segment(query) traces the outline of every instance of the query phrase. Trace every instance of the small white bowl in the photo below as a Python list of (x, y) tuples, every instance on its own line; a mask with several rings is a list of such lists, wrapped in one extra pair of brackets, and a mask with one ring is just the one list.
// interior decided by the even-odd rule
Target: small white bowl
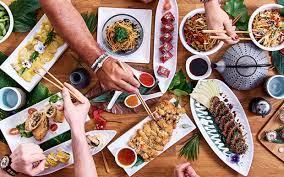
[[(123, 147), (119, 149), (118, 149), (115, 156), (115, 160), (118, 166), (120, 166), (120, 167), (125, 169), (128, 168), (132, 167), (136, 162), (137, 160), (137, 154), (134, 149), (133, 149), (129, 147)], [(122, 164), (118, 161), (118, 153), (123, 149), (129, 149), (134, 152), (135, 155), (135, 159), (133, 163), (127, 166), (126, 166)]]
[(10, 24), (7, 32), (4, 37), (0, 40), (0, 43), (4, 42), (11, 34), (13, 30), (14, 24), (14, 20), (11, 10), (9, 8), (4, 2), (0, 1), (0, 6), (4, 7), (4, 8), (7, 12), (9, 16), (9, 20)]
[[(0, 109), (1, 109), (5, 111), (11, 111), (21, 108), (23, 106), (24, 106), (26, 99), (26, 95), (21, 89), (14, 87), (5, 87), (1, 89), (0, 90)], [(15, 93), (16, 94), (16, 98), (15, 98), (17, 102), (16, 103), (13, 107), (8, 106), (5, 102), (4, 104), (4, 96), (6, 92), (8, 92), (11, 91)]]
[(266, 11), (264, 10), (279, 9), (284, 7), (284, 6), (277, 4), (268, 4), (264, 5), (260, 7), (256, 10), (254, 12), (251, 16), (249, 22), (249, 27), (248, 25), (249, 31), (249, 33), (250, 37), (256, 46), (257, 46), (262, 49), (266, 51), (276, 51), (280, 50), (284, 48), (284, 41), (281, 45), (274, 47), (266, 47), (257, 42), (257, 41), (254, 36), (252, 32), (252, 27), (255, 16), (261, 12)]
[[(211, 74), (212, 73), (211, 62), (209, 58), (209, 57), (202, 55), (196, 55), (189, 57), (186, 62), (186, 71), (189, 77), (193, 80), (200, 80), (208, 78)], [(208, 68), (207, 72), (203, 75), (201, 76), (197, 76), (193, 75), (190, 71), (190, 64), (194, 59), (198, 59), (196, 58), (201, 58), (205, 60), (207, 62)]]
[(192, 17), (197, 14), (201, 13), (201, 14), (205, 13), (205, 9), (203, 8), (199, 8), (190, 12), (185, 16), (183, 18), (180, 25), (179, 32), (180, 39), (184, 47), (190, 52), (196, 55), (205, 55), (207, 56), (212, 54), (216, 52), (220, 49), (221, 49), (224, 43), (225, 42), (221, 41), (217, 44), (216, 43), (215, 47), (210, 50), (206, 52), (198, 51), (188, 45), (185, 38), (184, 33), (184, 25), (187, 19)]
[[(282, 75), (275, 75), (271, 77), (266, 81), (265, 88), (268, 94), (272, 97), (276, 99), (284, 99), (284, 76)], [(278, 95), (277, 95), (273, 94), (273, 89), (277, 89)], [(274, 81), (274, 85), (272, 82), (273, 80), (277, 80), (278, 81)], [(280, 93), (281, 96), (279, 96)]]

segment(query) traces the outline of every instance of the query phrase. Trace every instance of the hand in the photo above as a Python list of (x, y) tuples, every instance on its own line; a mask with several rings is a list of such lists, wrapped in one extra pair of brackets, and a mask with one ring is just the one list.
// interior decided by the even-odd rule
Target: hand
[[(43, 151), (39, 146), (32, 143), (28, 143), (26, 144), (20, 144), (14, 151), (11, 155), (12, 162), (11, 167), (17, 172), (26, 174), (32, 176), (34, 176), (38, 174), (43, 171), (44, 171), (45, 167), (45, 156), (43, 153)], [(34, 163), (36, 163), (38, 162), (40, 164), (34, 165)]]
[(183, 163), (185, 164), (181, 164), (177, 166), (176, 167), (174, 171), (173, 177), (199, 177), (191, 166), (190, 163)]
[(102, 68), (97, 71), (97, 76), (103, 88), (109, 90), (116, 90), (125, 92), (134, 93), (138, 92), (138, 89), (140, 85), (138, 81), (134, 78), (133, 74), (129, 66), (128, 65), (123, 63), (125, 67), (128, 71), (126, 72), (121, 68), (117, 62), (117, 60), (112, 58), (108, 58), (103, 64)]
[(232, 21), (224, 10), (221, 8), (219, 3), (218, 0), (210, 0), (209, 2), (205, 3), (206, 19), (209, 29), (217, 30), (224, 29), (226, 30), (228, 35), (227, 35), (224, 33), (216, 33), (216, 35), (222, 37), (226, 38), (230, 38), (232, 39), (224, 40), (223, 41), (229, 44), (234, 44), (238, 42), (239, 42), (239, 38), (237, 34), (235, 32), (235, 26), (233, 26)]
[[(85, 123), (90, 107), (90, 105), (89, 100), (76, 89), (74, 87), (67, 83), (64, 83), (64, 87), (62, 92), (64, 104), (64, 113), (65, 117), (71, 128), (71, 130), (75, 131), (84, 131)], [(71, 90), (78, 98), (81, 103), (76, 102), (78, 103), (73, 104), (70, 95), (69, 90)]]

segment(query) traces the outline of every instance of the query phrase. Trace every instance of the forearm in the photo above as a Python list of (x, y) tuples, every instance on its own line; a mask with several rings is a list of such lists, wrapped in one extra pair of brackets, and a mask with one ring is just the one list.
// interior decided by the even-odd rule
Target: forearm
[(1, 169), (0, 170), (0, 176), (3, 177), (12, 177), (10, 175)]
[(91, 66), (96, 58), (103, 54), (103, 50), (100, 49), (99, 46), (88, 29), (83, 19), (80, 14), (75, 8), (72, 4), (70, 0), (39, 0), (46, 14), (54, 27), (56, 31), (69, 45), (76, 53), (78, 53), (83, 60)]
[(84, 130), (75, 130), (74, 128), (71, 134), (72, 134), (72, 145), (74, 157), (75, 165), (75, 177), (97, 177), (97, 173), (95, 164), (89, 149), (89, 147), (87, 143)]

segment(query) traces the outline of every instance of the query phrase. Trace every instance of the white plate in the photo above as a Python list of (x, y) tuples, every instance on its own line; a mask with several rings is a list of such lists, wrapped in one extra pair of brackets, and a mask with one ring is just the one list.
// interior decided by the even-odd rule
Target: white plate
[(184, 47), (190, 52), (196, 55), (203, 55), (207, 56), (212, 54), (216, 52), (221, 49), (224, 43), (222, 41), (213, 48), (210, 50), (206, 52), (198, 51), (187, 44), (184, 34), (184, 25), (188, 18), (190, 18), (197, 14), (201, 13), (201, 14), (205, 13), (205, 9), (203, 8), (199, 8), (189, 12), (186, 16), (184, 16), (181, 22), (179, 30), (180, 38), (181, 41)]
[[(66, 164), (62, 164), (62, 163), (55, 167), (46, 169), (44, 171), (37, 175), (35, 176), (41, 176), (50, 174), (60, 170), (69, 166), (73, 164), (74, 162), (73, 152), (72, 147), (71, 140), (69, 140), (50, 149), (44, 152), (44, 153), (46, 156), (51, 152), (55, 152), (59, 149), (61, 149), (70, 154), (70, 159), (68, 163)], [(93, 135), (98, 135), (99, 140), (102, 142), (98, 147), (91, 149), (91, 154), (94, 155), (98, 153), (105, 148), (106, 145), (113, 139), (117, 132), (113, 130), (95, 130), (93, 131), (87, 132), (86, 135), (90, 135), (95, 136)]]
[[(176, 143), (181, 139), (191, 132), (196, 128), (192, 121), (190, 119), (186, 114), (183, 114), (177, 124), (177, 126), (174, 130), (169, 142), (168, 142), (163, 151), (159, 152), (159, 155), (165, 151), (170, 147)], [(113, 155), (114, 156), (121, 147), (129, 147), (127, 143), (136, 133), (137, 130), (142, 128), (144, 124), (152, 119), (148, 116), (125, 133), (112, 143), (108, 146), (108, 148)], [(124, 169), (126, 173), (130, 176), (131, 176), (142, 168), (150, 162), (145, 162), (137, 166), (135, 166), (130, 168)], [(183, 123), (184, 124), (190, 125), (189, 126), (188, 128), (182, 128)]]
[(256, 45), (260, 48), (266, 51), (276, 51), (280, 50), (284, 48), (284, 42), (278, 46), (274, 47), (266, 47), (259, 43), (255, 38), (252, 32), (252, 27), (254, 19), (260, 12), (264, 12), (265, 10), (278, 9), (283, 8), (284, 6), (283, 6), (279, 4), (266, 4), (260, 7), (256, 10), (254, 12), (250, 17), (248, 28), (250, 33), (249, 32), (250, 37), (254, 43)]
[(103, 38), (103, 28), (106, 22), (112, 17), (119, 14), (124, 14), (129, 15), (135, 18), (141, 25), (143, 29), (143, 40), (141, 45), (134, 53), (127, 55), (123, 56), (115, 55), (111, 55), (115, 58), (120, 60), (124, 62), (139, 63), (149, 63), (150, 61), (150, 56), (151, 34), (152, 14), (152, 10), (142, 9), (133, 9), (119, 8), (115, 8), (99, 7), (98, 12), (98, 18), (97, 35), (97, 39), (98, 43), (102, 46), (104, 45)]
[[(25, 81), (23, 78), (18, 75), (11, 65), (11, 63), (12, 63), (17, 60), (19, 51), (22, 48), (29, 42), (40, 29), (42, 23), (47, 17), (48, 16), (44, 15), (42, 17), (36, 25), (20, 44), (13, 52), (5, 61), (1, 66), (0, 68), (7, 74), (23, 87), (23, 88), (29, 92), (35, 87), (42, 78), (42, 77), (38, 75), (35, 75), (30, 82)], [(47, 70), (49, 70), (68, 47), (66, 43), (59, 47), (52, 60), (44, 65), (43, 67)], [(41, 68), (40, 73), (41, 75), (45, 75), (46, 74)]]
[[(179, 17), (178, 12), (178, 6), (176, 0), (170, 0), (172, 7), (169, 11), (174, 15), (175, 19), (174, 25), (173, 38), (172, 42), (173, 48), (171, 52), (173, 55), (173, 57), (164, 63), (160, 61), (160, 58), (161, 54), (159, 48), (161, 45), (160, 39), (161, 35), (161, 25), (162, 27), (161, 18), (162, 18), (164, 14), (163, 10), (164, 0), (160, 0), (158, 4), (156, 13), (155, 22), (155, 30), (154, 47), (153, 64), (153, 68), (155, 76), (159, 82), (159, 87), (162, 93), (165, 93), (170, 85), (171, 82), (175, 74), (177, 65), (177, 58), (178, 38), (178, 21)], [(160, 65), (170, 70), (170, 74), (168, 78), (163, 77), (158, 74), (157, 72), (158, 68)]]
[[(252, 163), (253, 158), (254, 148), (251, 130), (250, 126), (243, 108), (238, 99), (229, 87), (223, 82), (219, 80), (214, 79), (218, 84), (220, 91), (228, 99), (228, 103), (232, 104), (233, 108), (232, 111), (236, 111), (236, 119), (239, 119), (240, 124), (243, 126), (242, 129), (245, 136), (246, 143), (248, 144), (248, 149), (245, 154), (241, 155), (239, 163), (233, 163), (230, 161), (230, 157), (232, 154), (229, 150), (221, 140), (221, 136), (219, 134), (216, 130), (212, 120), (213, 119), (210, 115), (207, 109), (202, 105), (192, 98), (190, 98), (190, 104), (193, 117), (200, 131), (207, 142), (211, 148), (220, 159), (226, 164), (234, 170), (243, 175), (247, 176)], [(203, 82), (207, 80), (198, 81), (198, 83)]]
[[(58, 129), (54, 132), (48, 130), (48, 132), (42, 141), (37, 141), (34, 137), (28, 138), (22, 137), (21, 139), (20, 135), (10, 135), (9, 132), (11, 128), (15, 128), (18, 125), (24, 123), (28, 116), (28, 111), (30, 108), (34, 108), (38, 110), (41, 110), (50, 103), (49, 102), (50, 97), (46, 99), (24, 110), (5, 119), (1, 121), (0, 122), (0, 129), (2, 132), (8, 144), (9, 148), (13, 151), (17, 148), (19, 144), (26, 143), (31, 143), (40, 144), (61, 134), (69, 130), (71, 130), (70, 129), (69, 125), (65, 119), (63, 123), (55, 123), (58, 125)], [(62, 99), (55, 104), (63, 104), (63, 103)], [(62, 95), (58, 93), (56, 93), (60, 96)], [(50, 126), (52, 122), (50, 119)], [(86, 119), (89, 120), (89, 117)]]

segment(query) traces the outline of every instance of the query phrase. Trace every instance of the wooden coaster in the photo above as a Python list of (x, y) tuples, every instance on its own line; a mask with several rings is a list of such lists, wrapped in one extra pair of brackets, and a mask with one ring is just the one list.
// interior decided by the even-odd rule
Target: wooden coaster
[(270, 119), (267, 123), (262, 129), (258, 135), (258, 139), (261, 143), (264, 146), (276, 156), (284, 162), (284, 155), (283, 151), (282, 153), (279, 152), (279, 148), (282, 147), (284, 148), (284, 144), (278, 144), (269, 142), (265, 140), (264, 141), (265, 131), (267, 131), (274, 130), (278, 128), (282, 125), (282, 126), (284, 125), (280, 120), (279, 118), (281, 110), (283, 110), (284, 108), (284, 102), (283, 102), (276, 112), (272, 115)]

